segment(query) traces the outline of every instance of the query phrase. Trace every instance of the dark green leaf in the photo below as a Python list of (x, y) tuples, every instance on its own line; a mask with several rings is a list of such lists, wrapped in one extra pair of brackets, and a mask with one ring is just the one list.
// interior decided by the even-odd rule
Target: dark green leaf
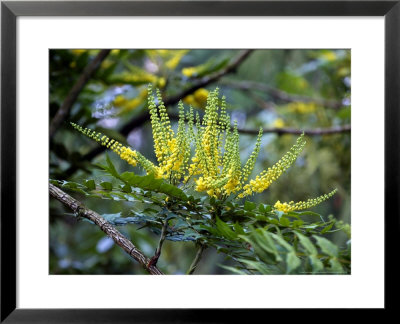
[(309, 257), (310, 263), (312, 267), (314, 273), (316, 273), (321, 272), (324, 268), (323, 264), (318, 258), (316, 255), (310, 255)]
[(218, 217), (216, 217), (216, 227), (219, 233), (223, 236), (231, 240), (233, 240), (237, 238), (237, 233), (236, 233), (231, 229), (229, 225), (224, 222)]
[(327, 226), (326, 227), (322, 229), (320, 233), (323, 234), (330, 230), (334, 224), (333, 222)]
[(288, 253), (286, 258), (287, 266), (287, 272), (290, 273), (301, 265), (301, 260), (297, 257), (295, 252), (293, 251)]
[(279, 223), (283, 226), (288, 227), (290, 226), (290, 222), (288, 218), (282, 216), (279, 221)]
[(256, 209), (256, 204), (254, 202), (246, 201), (245, 200), (244, 206), (244, 210), (248, 211), (252, 211), (252, 210)]
[(94, 190), (96, 188), (95, 181), (93, 180), (89, 180), (85, 181), (85, 186), (90, 190)]
[(317, 240), (317, 243), (318, 245), (324, 253), (332, 257), (337, 257), (338, 255), (338, 247), (330, 241), (325, 238), (314, 235), (313, 237)]
[(317, 255), (318, 253), (317, 249), (314, 245), (309, 238), (297, 232), (295, 232), (300, 241), (300, 242), (305, 249), (308, 253), (310, 255)]
[(109, 182), (101, 182), (100, 185), (101, 186), (105, 189), (108, 190), (112, 190), (113, 188), (112, 184)]

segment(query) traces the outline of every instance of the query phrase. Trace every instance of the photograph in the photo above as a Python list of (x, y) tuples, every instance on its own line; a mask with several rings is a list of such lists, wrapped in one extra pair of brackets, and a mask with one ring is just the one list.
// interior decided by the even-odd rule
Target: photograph
[(351, 49), (49, 49), (49, 184), (50, 188), (49, 219), (49, 275), (147, 275), (351, 275)]

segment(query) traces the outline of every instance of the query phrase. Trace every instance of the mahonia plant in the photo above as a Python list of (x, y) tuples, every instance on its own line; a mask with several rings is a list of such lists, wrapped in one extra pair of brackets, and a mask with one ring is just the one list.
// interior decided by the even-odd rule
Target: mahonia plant
[[(276, 164), (260, 173), (253, 179), (249, 179), (254, 168), (261, 144), (262, 129), (260, 129), (254, 149), (247, 161), (242, 165), (240, 157), (239, 136), (236, 120), (232, 128), (229, 115), (226, 110), (226, 97), (219, 98), (219, 92), (218, 88), (210, 92), (207, 101), (203, 118), (193, 111), (192, 106), (186, 113), (182, 102), (178, 103), (179, 117), (177, 132), (173, 130), (160, 92), (157, 88), (155, 97), (151, 85), (148, 88), (148, 103), (154, 142), (154, 147), (157, 163), (153, 163), (139, 152), (128, 147), (93, 130), (71, 123), (74, 128), (115, 152), (123, 160), (133, 166), (141, 166), (147, 174), (153, 174), (155, 178), (162, 179), (171, 184), (185, 188), (191, 186), (198, 192), (204, 192), (209, 196), (223, 202), (229, 198), (238, 199), (248, 197), (254, 194), (263, 192), (275, 181), (293, 164), (304, 148), (306, 143), (304, 133), (299, 137), (291, 148)], [(336, 189), (329, 193), (306, 201), (294, 202), (283, 202), (277, 201), (274, 205), (274, 209), (285, 213), (307, 209), (315, 206), (326, 200), (336, 193)]]

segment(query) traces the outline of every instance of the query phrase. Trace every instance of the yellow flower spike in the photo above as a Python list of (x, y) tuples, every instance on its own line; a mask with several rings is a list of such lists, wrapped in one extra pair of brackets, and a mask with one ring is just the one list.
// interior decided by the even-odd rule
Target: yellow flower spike
[(245, 197), (254, 193), (260, 193), (267, 189), (272, 183), (272, 182), (277, 180), (294, 162), (302, 151), (306, 143), (304, 139), (304, 133), (297, 139), (296, 143), (275, 165), (256, 176), (255, 180), (250, 180), (250, 182), (243, 187), (243, 192), (238, 195), (239, 199)]
[(248, 180), (248, 178), (254, 168), (256, 160), (258, 156), (260, 150), (261, 144), (261, 139), (263, 132), (262, 128), (260, 127), (259, 133), (257, 139), (255, 147), (248, 160), (243, 168), (242, 177), (241, 182), (243, 183)]
[(131, 149), (113, 140), (110, 142), (108, 137), (87, 128), (84, 128), (74, 123), (71, 123), (72, 126), (79, 131), (91, 138), (95, 140), (104, 146), (109, 147), (110, 143), (114, 143), (111, 148), (115, 153), (119, 155), (122, 160), (124, 160), (133, 166), (136, 166), (139, 161), (138, 158), (138, 152)]
[(334, 190), (327, 194), (322, 195), (316, 198), (308, 199), (306, 202), (302, 201), (295, 203), (292, 201), (288, 203), (284, 202), (284, 203), (277, 201), (274, 206), (275, 210), (278, 210), (286, 213), (292, 211), (308, 209), (317, 205), (328, 199), (334, 195), (337, 191), (337, 189), (334, 189)]
[(171, 127), (169, 117), (166, 111), (166, 108), (163, 102), (161, 93), (158, 88), (156, 91), (158, 103), (158, 110), (162, 127), (161, 131), (164, 137), (167, 141), (172, 139), (174, 133)]

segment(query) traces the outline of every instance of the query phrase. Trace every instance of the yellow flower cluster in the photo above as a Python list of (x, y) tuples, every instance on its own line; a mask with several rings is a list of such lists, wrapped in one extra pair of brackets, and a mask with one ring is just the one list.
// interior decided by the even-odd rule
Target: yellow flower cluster
[(310, 208), (315, 206), (319, 204), (333, 196), (337, 191), (335, 188), (332, 192), (328, 193), (316, 198), (310, 199), (304, 202), (302, 201), (295, 203), (292, 201), (288, 203), (284, 202), (284, 203), (277, 201), (274, 206), (275, 209), (286, 213), (291, 211), (302, 210)]
[(232, 132), (231, 130), (229, 117), (226, 113), (226, 107), (225, 98), (223, 97), (220, 105), (218, 95), (219, 91), (217, 89), (209, 94), (202, 122), (197, 115), (196, 122), (197, 134), (193, 134), (195, 145), (195, 155), (191, 163), (188, 168), (188, 174), (183, 181), (187, 182), (191, 176), (202, 175), (195, 180), (195, 191), (206, 191), (208, 195), (221, 198), (237, 191), (240, 189), (239, 185), (241, 177), (241, 168), (239, 146), (239, 138), (236, 123)]
[[(158, 178), (162, 178), (176, 185), (180, 183), (187, 185), (193, 184), (195, 191), (205, 192), (210, 196), (220, 199), (224, 199), (234, 193), (240, 198), (264, 191), (292, 165), (303, 149), (306, 144), (303, 133), (297, 140), (295, 144), (278, 162), (249, 181), (248, 180), (253, 170), (261, 145), (262, 130), (261, 128), (253, 151), (243, 167), (240, 160), (239, 137), (236, 121), (231, 128), (230, 118), (226, 111), (226, 102), (223, 96), (220, 100), (218, 88), (208, 94), (203, 119), (197, 113), (195, 119), (192, 107), (185, 113), (183, 103), (179, 103), (179, 118), (177, 131), (173, 131), (161, 93), (157, 88), (155, 98), (151, 84), (147, 92), (151, 124), (153, 133), (154, 149), (158, 165), (153, 164), (138, 152), (123, 145), (100, 134), (72, 123), (75, 128), (114, 151), (124, 160), (134, 166), (138, 164), (144, 168), (148, 174), (152, 173)], [(329, 194), (304, 202), (276, 203), (274, 208), (284, 211), (298, 210), (311, 207), (327, 199), (337, 191), (333, 191)], [(195, 151), (192, 157), (192, 146)]]

